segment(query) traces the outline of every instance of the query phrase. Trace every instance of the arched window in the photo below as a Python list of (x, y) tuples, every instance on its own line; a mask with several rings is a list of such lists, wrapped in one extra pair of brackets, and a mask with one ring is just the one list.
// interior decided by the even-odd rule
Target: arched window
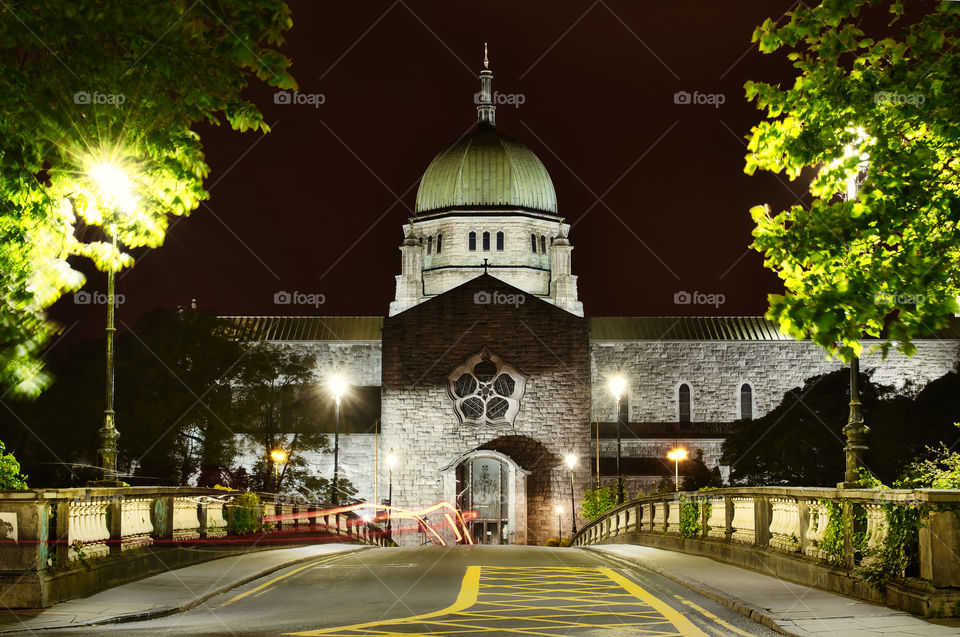
[(471, 252), (476, 250), (476, 232), (470, 231), (468, 238), (468, 248)]
[(504, 250), (504, 232), (497, 232), (496, 239), (496, 248), (499, 252)]
[(531, 235), (531, 244), (532, 252), (536, 253), (537, 251), (537, 240), (536, 235), (532, 234)]
[(684, 423), (691, 421), (691, 390), (689, 385), (683, 382), (678, 389), (678, 418), (679, 422)]
[(745, 383), (740, 386), (740, 418), (743, 419), (752, 420), (753, 416), (753, 403), (752, 388), (750, 384)]
[(432, 236), (427, 238), (427, 248), (426, 252), (429, 256), (432, 252), (433, 242), (433, 238)]
[(542, 235), (541, 235), (540, 239), (541, 253), (546, 253), (546, 237)]
[(482, 248), (485, 252), (490, 250), (490, 232), (483, 232), (482, 237)]
[(438, 234), (437, 236), (436, 245), (436, 253), (440, 255), (442, 248), (442, 234)]

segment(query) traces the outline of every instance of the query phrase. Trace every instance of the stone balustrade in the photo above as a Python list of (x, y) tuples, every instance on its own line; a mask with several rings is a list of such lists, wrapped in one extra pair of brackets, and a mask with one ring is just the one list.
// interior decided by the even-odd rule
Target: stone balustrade
[[(960, 514), (960, 490), (881, 490), (773, 487), (723, 489), (645, 497), (622, 504), (581, 528), (571, 543), (576, 546), (616, 542), (630, 542), (695, 553), (755, 569), (765, 570), (778, 577), (810, 585), (828, 587), (850, 595), (921, 613), (960, 612)], [(876, 567), (889, 532), (888, 511), (909, 506), (918, 510), (922, 520), (914, 544), (907, 552), (918, 557), (906, 571), (886, 574), (888, 585), (870, 588), (858, 569)], [(757, 556), (757, 551), (766, 552), (766, 557)]]
[[(299, 502), (281, 495), (259, 493), (259, 505), (250, 512), (256, 528), (241, 530), (252, 534), (250, 543), (236, 542), (235, 516), (240, 492), (188, 487), (124, 487), (120, 488), (45, 489), (0, 492), (0, 598), (5, 607), (39, 608), (98, 590), (108, 582), (116, 584), (130, 578), (223, 555), (278, 546), (278, 542), (293, 544), (322, 541), (336, 541), (386, 546), (394, 544), (380, 527), (366, 522), (353, 512), (321, 503)], [(181, 551), (182, 546), (211, 542), (209, 551)], [(257, 540), (261, 533), (278, 536), (264, 543)]]

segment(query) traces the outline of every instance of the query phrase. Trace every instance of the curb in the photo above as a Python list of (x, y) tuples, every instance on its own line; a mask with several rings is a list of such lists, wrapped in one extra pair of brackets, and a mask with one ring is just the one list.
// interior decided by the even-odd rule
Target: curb
[(657, 574), (688, 588), (777, 632), (793, 637), (805, 637), (798, 633), (791, 632), (777, 621), (768, 611), (695, 580), (687, 578), (650, 564), (632, 560), (589, 546), (577, 547), (591, 551), (617, 562), (633, 567), (639, 567)]
[(312, 560), (319, 560), (324, 563), (375, 547), (371, 545), (362, 545), (353, 549), (341, 551), (330, 555), (317, 555), (301, 557), (270, 566), (240, 580), (230, 582), (177, 606), (169, 606), (108, 616), (79, 622), (53, 625), (0, 630), (0, 634), (30, 633), (48, 630), (56, 630), (70, 628), (77, 628), (157, 619), (187, 611), (216, 596), (283, 569)]

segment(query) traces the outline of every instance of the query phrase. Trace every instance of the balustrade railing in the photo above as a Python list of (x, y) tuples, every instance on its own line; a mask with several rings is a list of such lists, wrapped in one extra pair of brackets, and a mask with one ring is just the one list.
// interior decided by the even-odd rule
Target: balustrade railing
[[(756, 487), (734, 488), (644, 497), (620, 505), (582, 527), (571, 543), (576, 546), (623, 540), (614, 537), (632, 534), (668, 536), (706, 542), (726, 542), (741, 546), (765, 549), (848, 569), (876, 567), (882, 560), (890, 531), (890, 515), (899, 507), (912, 507), (920, 521), (909, 552), (918, 556), (913, 567), (914, 574), (938, 587), (960, 587), (960, 516), (955, 513), (960, 507), (960, 490), (893, 490)], [(889, 574), (895, 577), (910, 574), (901, 572)], [(684, 543), (678, 541), (677, 548), (683, 550)]]

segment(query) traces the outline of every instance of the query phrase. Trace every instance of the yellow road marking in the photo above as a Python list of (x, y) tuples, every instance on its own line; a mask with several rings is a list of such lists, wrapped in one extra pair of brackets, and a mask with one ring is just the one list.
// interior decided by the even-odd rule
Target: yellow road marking
[[(649, 635), (668, 635), (688, 637), (709, 637), (678, 611), (643, 588), (608, 568), (567, 568), (561, 567), (537, 568), (472, 566), (467, 568), (456, 603), (444, 609), (416, 616), (293, 633), (298, 636), (331, 635), (379, 635), (383, 636), (438, 635), (491, 632), (551, 636), (559, 634), (554, 630), (582, 629), (638, 632)], [(530, 604), (541, 601), (561, 604), (549, 606)], [(566, 581), (572, 586), (567, 588), (555, 588)], [(591, 618), (608, 621), (586, 624)]]
[(404, 623), (410, 623), (454, 613), (467, 609), (475, 604), (479, 590), (480, 572), (481, 566), (468, 567), (461, 584), (460, 592), (456, 601), (450, 606), (442, 610), (415, 616), (391, 620), (375, 621), (341, 627), (296, 633), (288, 633), (291, 635), (310, 636), (327, 634), (333, 631), (346, 631), (357, 630), (372, 626), (387, 625), (394, 625)]
[(235, 602), (261, 590), (271, 585), (276, 582), (315, 565), (317, 561), (315, 561), (282, 575), (277, 577), (254, 588), (238, 595), (220, 605), (220, 607), (225, 607)]
[(689, 606), (699, 612), (706, 617), (725, 628), (737, 634), (747, 637), (753, 637), (753, 635), (738, 628), (729, 623), (696, 604), (683, 598), (678, 595), (673, 595), (683, 603)]

